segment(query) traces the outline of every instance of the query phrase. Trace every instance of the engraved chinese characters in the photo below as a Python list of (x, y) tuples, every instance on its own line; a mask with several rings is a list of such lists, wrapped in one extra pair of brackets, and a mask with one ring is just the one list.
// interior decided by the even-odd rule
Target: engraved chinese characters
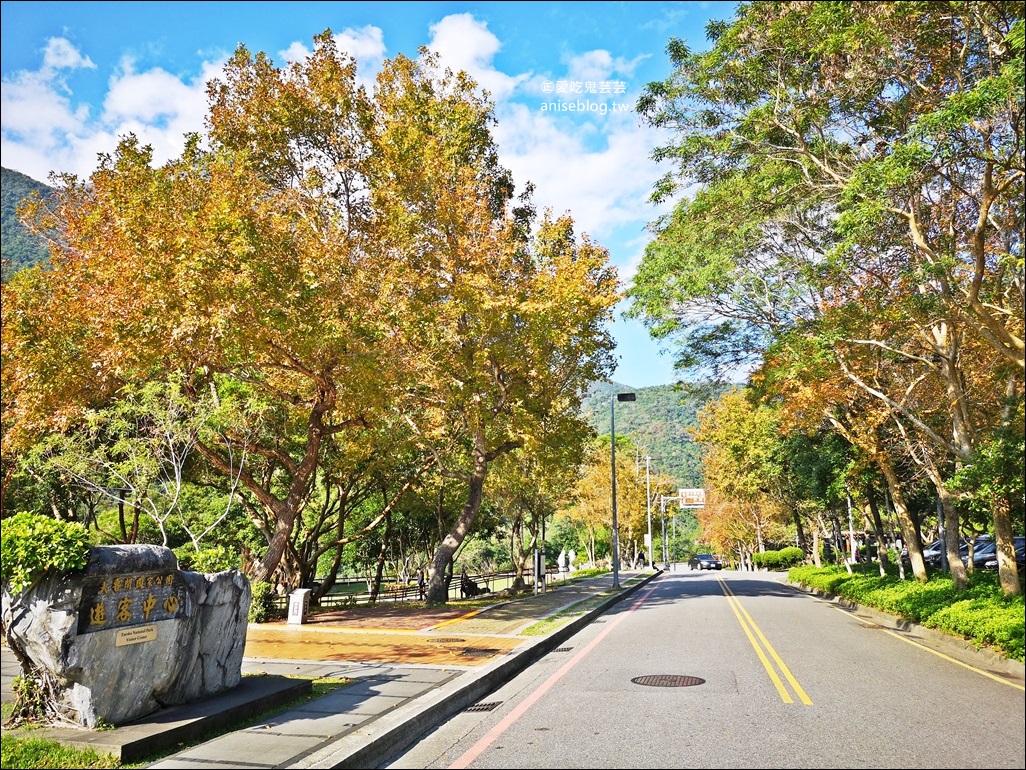
[(82, 597), (79, 607), (78, 634), (84, 634), (105, 629), (125, 627), (178, 618), (185, 612), (187, 595), (184, 583), (173, 571), (162, 571), (87, 578), (83, 580)]

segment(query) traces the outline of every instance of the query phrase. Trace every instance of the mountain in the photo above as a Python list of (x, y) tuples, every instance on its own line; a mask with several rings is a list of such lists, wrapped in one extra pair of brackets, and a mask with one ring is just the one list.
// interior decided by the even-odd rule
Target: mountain
[(0, 270), (0, 280), (5, 282), (14, 272), (47, 260), (47, 249), (45, 243), (29, 234), (17, 219), (16, 210), (18, 205), (34, 191), (45, 198), (52, 192), (52, 188), (21, 173), (7, 168), (2, 168), (0, 176), (0, 192), (2, 196), (2, 217), (0, 221), (0, 255), (3, 264)]
[(636, 402), (615, 402), (616, 435), (629, 437), (641, 453), (642, 463), (645, 455), (651, 457), (651, 471), (671, 476), (678, 488), (697, 488), (702, 486), (699, 447), (690, 440), (687, 429), (696, 424), (698, 411), (707, 403), (722, 394), (727, 388), (723, 386), (706, 386), (684, 390), (672, 385), (655, 386), (635, 389), (618, 383), (606, 381), (592, 385), (582, 404), (582, 414), (599, 435), (610, 433), (611, 396), (617, 392), (636, 392)]

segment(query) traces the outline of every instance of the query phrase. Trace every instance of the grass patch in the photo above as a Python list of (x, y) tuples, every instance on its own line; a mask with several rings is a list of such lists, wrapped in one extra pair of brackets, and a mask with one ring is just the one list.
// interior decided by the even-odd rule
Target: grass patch
[(5, 768), (19, 768), (27, 770), (35, 768), (80, 768), (84, 770), (91, 770), (95, 768), (122, 768), (121, 762), (110, 756), (98, 753), (92, 750), (82, 750), (74, 749), (52, 741), (33, 738), (24, 739), (2, 737), (0, 741), (0, 765)]
[[(525, 636), (536, 636), (548, 634), (567, 624), (576, 618), (599, 606), (614, 594), (614, 590), (610, 589), (568, 606), (561, 611), (526, 628), (520, 635)], [(620, 588), (624, 588), (641, 580), (641, 577), (631, 577)], [(599, 574), (605, 571), (600, 570)]]
[(548, 634), (597, 607), (610, 596), (612, 592), (604, 592), (571, 605), (558, 613), (533, 624), (521, 632), (520, 636), (536, 636)]

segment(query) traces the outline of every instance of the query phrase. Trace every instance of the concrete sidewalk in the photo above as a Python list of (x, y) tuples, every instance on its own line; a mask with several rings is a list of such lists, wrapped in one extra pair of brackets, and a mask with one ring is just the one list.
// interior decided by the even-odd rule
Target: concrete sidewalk
[[(377, 766), (455, 714), (471, 706), (566, 640), (590, 621), (661, 573), (620, 573), (620, 589), (613, 590), (611, 574), (576, 582), (550, 582), (548, 591), (469, 612), (452, 605), (441, 608), (358, 608), (317, 615), (307, 625), (267, 624), (249, 626), (241, 686), (223, 696), (173, 708), (110, 731), (65, 729), (33, 730), (32, 735), (107, 752), (128, 763), (209, 734), (241, 718), (262, 713), (310, 688), (310, 678), (345, 677), (353, 681), (333, 692), (245, 728), (193, 745), (149, 766), (158, 770), (173, 768), (329, 768)], [(566, 612), (567, 621), (542, 634), (523, 637), (522, 633), (537, 622)], [(9, 654), (4, 655), (4, 683), (9, 694)]]

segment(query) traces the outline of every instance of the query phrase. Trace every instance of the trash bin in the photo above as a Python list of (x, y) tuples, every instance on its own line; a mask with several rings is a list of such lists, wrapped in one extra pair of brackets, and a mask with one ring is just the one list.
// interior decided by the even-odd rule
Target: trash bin
[(296, 589), (290, 596), (288, 618), (287, 620), (288, 624), (305, 624), (309, 610), (310, 597), (311, 589)]

